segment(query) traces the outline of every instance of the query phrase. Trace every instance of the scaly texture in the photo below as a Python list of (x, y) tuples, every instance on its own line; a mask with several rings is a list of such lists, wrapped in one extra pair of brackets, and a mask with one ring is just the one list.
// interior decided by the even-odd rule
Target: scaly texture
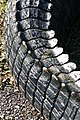
[(79, 103), (80, 93), (79, 83), (80, 75), (80, 71), (75, 71), (76, 67), (75, 63), (69, 61), (69, 55), (65, 53), (65, 49), (63, 50), (65, 47), (66, 42), (69, 35), (69, 33), (74, 23), (76, 15), (78, 14), (76, 9), (75, 2), (66, 0), (64, 3), (63, 0), (59, 1), (43, 0), (10, 0), (7, 5), (4, 22), (5, 43), (8, 63), (9, 63), (11, 71), (15, 78), (18, 85), (18, 86), (25, 96), (36, 108), (38, 110), (47, 118), (51, 120), (79, 120), (80, 116), (80, 101)]

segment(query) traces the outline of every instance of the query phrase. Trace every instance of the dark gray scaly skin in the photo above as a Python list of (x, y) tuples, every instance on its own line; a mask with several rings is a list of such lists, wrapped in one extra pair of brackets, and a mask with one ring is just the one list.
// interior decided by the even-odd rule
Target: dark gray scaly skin
[[(62, 47), (58, 47), (58, 41), (55, 37), (56, 31), (55, 29), (55, 32), (49, 28), (52, 18), (51, 6), (54, 6), (55, 1), (53, 2), (50, 0), (10, 0), (7, 4), (7, 6), (4, 21), (4, 32), (6, 51), (6, 57), (13, 75), (15, 78), (18, 85), (18, 86), (25, 96), (34, 106), (38, 110), (48, 119), (51, 120), (80, 120), (80, 85), (79, 87), (80, 81), (79, 82), (80, 76), (80, 71), (75, 71), (76, 67), (76, 64), (72, 62), (69, 62), (69, 56), (68, 54), (64, 54), (63, 48)], [(63, 3), (68, 6), (68, 10), (72, 11), (73, 5), (73, 0), (72, 2), (67, 0), (68, 1)], [(70, 16), (69, 12), (66, 11), (66, 15), (68, 16), (70, 22)], [(65, 28), (67, 32), (67, 27), (66, 22), (65, 27)], [(58, 8), (60, 13), (60, 5)], [(61, 32), (63, 35), (63, 28)], [(62, 12), (60, 15), (62, 16)], [(56, 24), (53, 25), (56, 26)]]

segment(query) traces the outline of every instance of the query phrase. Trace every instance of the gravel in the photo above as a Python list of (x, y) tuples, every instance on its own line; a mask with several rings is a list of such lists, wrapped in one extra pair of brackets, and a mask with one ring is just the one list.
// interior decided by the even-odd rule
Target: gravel
[(4, 89), (5, 90), (0, 89), (0, 120), (46, 120), (45, 118), (41, 116), (41, 114), (37, 111), (36, 110), (29, 102), (18, 89), (16, 86), (13, 87), (9, 85), (6, 85)]

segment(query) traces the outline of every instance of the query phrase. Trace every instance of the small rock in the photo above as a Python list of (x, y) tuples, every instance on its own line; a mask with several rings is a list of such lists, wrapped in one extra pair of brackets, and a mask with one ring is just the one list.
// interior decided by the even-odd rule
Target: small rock
[(20, 91), (19, 90), (17, 87), (15, 90), (14, 88), (14, 91), (15, 93)]
[(3, 119), (5, 115), (3, 113), (1, 116), (0, 114), (0, 118)]
[(14, 107), (17, 109), (19, 109), (19, 106), (17, 105)]

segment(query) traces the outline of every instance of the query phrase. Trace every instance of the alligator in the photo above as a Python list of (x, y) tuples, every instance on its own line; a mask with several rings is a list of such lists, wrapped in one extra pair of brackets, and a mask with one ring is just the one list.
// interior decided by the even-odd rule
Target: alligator
[(80, 55), (80, 1), (78, 0), (24, 0), (9, 0), (7, 4), (4, 20), (4, 36), (5, 42), (6, 58), (13, 76), (17, 85), (24, 95), (37, 110), (41, 112), (41, 114), (47, 118), (49, 120), (80, 120), (80, 59), (79, 61)]

